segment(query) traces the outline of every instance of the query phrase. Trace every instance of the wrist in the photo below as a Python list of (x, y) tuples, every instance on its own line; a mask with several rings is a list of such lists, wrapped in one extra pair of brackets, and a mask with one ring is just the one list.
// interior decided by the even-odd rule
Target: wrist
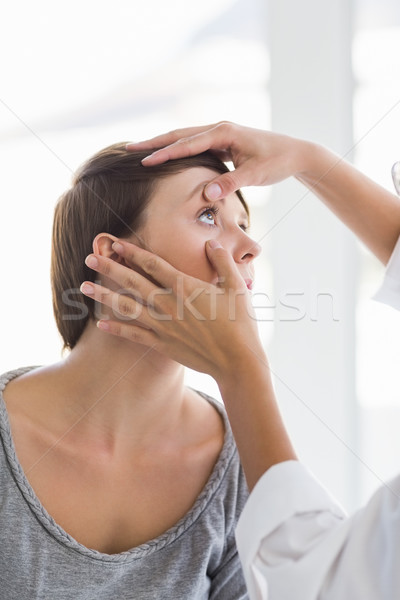
[(256, 348), (245, 347), (236, 360), (230, 360), (228, 365), (217, 373), (214, 378), (220, 390), (222, 397), (230, 392), (239, 388), (245, 388), (252, 384), (257, 380), (266, 380), (270, 381), (270, 370), (268, 360), (265, 352), (261, 345)]
[(269, 366), (266, 357), (257, 356), (251, 360), (246, 360), (242, 363), (242, 367), (231, 372), (230, 377), (219, 379), (219, 387), (239, 452), (250, 491), (260, 478), (272, 465), (288, 460), (296, 459), (296, 455), (281, 417), (278, 405), (276, 400)]
[(303, 144), (298, 148), (299, 158), (298, 162), (299, 168), (294, 176), (302, 183), (313, 183), (317, 181), (329, 172), (338, 162), (338, 156), (323, 146), (313, 142), (303, 141)]
[(295, 158), (294, 156), (295, 163), (294, 176), (299, 179), (309, 176), (317, 175), (321, 168), (323, 169), (323, 165), (321, 165), (321, 156), (324, 150), (322, 146), (311, 141), (299, 139), (295, 146)]

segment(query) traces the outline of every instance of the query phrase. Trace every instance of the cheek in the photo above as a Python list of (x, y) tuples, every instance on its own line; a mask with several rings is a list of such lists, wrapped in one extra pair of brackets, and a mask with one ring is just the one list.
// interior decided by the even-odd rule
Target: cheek
[(209, 261), (206, 254), (204, 240), (187, 239), (183, 236), (170, 236), (166, 239), (158, 239), (151, 244), (153, 251), (181, 272), (208, 282), (213, 283), (217, 281), (216, 273)]
[(205, 246), (206, 240), (213, 237), (208, 230), (203, 232), (203, 228), (193, 229), (193, 223), (184, 219), (180, 221), (175, 218), (174, 222), (170, 225), (167, 214), (164, 219), (158, 214), (151, 219), (151, 227), (148, 223), (138, 231), (144, 243), (144, 247), (158, 255), (180, 271), (207, 282), (217, 283), (217, 275), (206, 255)]
[(207, 258), (204, 247), (202, 247), (197, 254), (195, 251), (185, 252), (172, 263), (172, 260), (169, 261), (173, 266), (186, 274), (190, 275), (204, 281), (211, 283), (216, 282), (216, 273)]

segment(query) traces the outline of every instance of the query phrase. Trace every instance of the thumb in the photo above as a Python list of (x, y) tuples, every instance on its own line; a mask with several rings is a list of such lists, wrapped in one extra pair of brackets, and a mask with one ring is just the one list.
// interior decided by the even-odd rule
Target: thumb
[(209, 260), (217, 273), (220, 287), (234, 288), (244, 282), (240, 275), (232, 256), (225, 250), (217, 240), (212, 239), (207, 241), (206, 246), (206, 252)]
[(243, 185), (240, 180), (240, 176), (238, 176), (237, 171), (231, 171), (230, 171), (219, 176), (206, 185), (204, 190), (204, 194), (208, 200), (212, 201), (217, 200), (223, 198), (236, 191)]

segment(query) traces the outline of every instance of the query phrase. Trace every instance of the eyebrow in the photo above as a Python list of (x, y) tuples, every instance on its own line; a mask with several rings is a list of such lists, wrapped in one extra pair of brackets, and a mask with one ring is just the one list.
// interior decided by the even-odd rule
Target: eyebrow
[[(209, 183), (209, 180), (202, 182), (196, 186), (195, 187), (186, 198), (187, 201), (192, 199), (194, 196), (203, 191), (205, 186)], [(202, 192), (201, 195), (206, 201), (206, 199), (203, 194)]]
[[(204, 196), (203, 191), (205, 187), (209, 182), (209, 180), (207, 180), (195, 186), (195, 187), (186, 198), (186, 202), (190, 200), (194, 197), (201, 192), (201, 197), (203, 201), (209, 203), (211, 202), (212, 204), (217, 203), (217, 204), (221, 203), (223, 204), (226, 198), (222, 198), (214, 202), (209, 200)], [(249, 216), (245, 210), (241, 201), (239, 197), (237, 196), (239, 202), (240, 202), (242, 209), (241, 213), (239, 217), (244, 219), (248, 225), (249, 223)]]

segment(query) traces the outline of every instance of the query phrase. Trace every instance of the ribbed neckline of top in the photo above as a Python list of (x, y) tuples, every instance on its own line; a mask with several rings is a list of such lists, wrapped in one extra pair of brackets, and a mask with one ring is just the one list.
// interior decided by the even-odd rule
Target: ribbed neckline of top
[(6, 458), (9, 464), (12, 476), (20, 492), (34, 514), (50, 535), (66, 547), (87, 557), (105, 562), (118, 563), (140, 559), (162, 549), (176, 540), (198, 520), (212, 499), (221, 483), (228, 466), (234, 455), (235, 447), (231, 430), (226, 414), (220, 403), (202, 392), (197, 392), (203, 397), (216, 409), (223, 418), (225, 429), (224, 444), (209, 479), (190, 510), (173, 526), (156, 538), (129, 550), (116, 554), (107, 554), (88, 548), (81, 544), (60, 527), (46, 510), (37, 497), (27, 478), (17, 457), (6, 407), (3, 397), (3, 391), (9, 381), (38, 367), (32, 366), (9, 371), (0, 376), (0, 436), (4, 447)]

